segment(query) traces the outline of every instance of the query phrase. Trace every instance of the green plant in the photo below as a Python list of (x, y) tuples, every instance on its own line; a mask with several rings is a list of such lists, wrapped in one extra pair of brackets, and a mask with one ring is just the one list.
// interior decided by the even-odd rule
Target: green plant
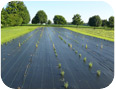
[(61, 68), (61, 63), (60, 64), (59, 62), (58, 67)]
[(93, 64), (91, 61), (89, 64), (90, 69), (91, 67), (92, 69)]
[(56, 58), (58, 56), (56, 52), (55, 54)]
[(64, 82), (64, 86), (66, 90), (68, 87), (68, 82)]
[(36, 42), (36, 48), (38, 48), (38, 44)]
[(21, 45), (19, 41), (19, 43), (19, 48)]
[(88, 47), (86, 43), (86, 45), (86, 50)]
[(64, 40), (65, 45), (66, 43), (66, 41)]
[(79, 54), (79, 57), (81, 57), (81, 54)]
[(75, 51), (76, 55), (78, 52), (79, 51)]
[(75, 51), (75, 48), (73, 48), (73, 51)]
[(99, 70), (97, 70), (97, 76), (100, 76), (101, 75), (101, 71)]
[(64, 76), (65, 73), (62, 69), (61, 72), (61, 76)]
[(56, 53), (56, 50), (53, 51)]
[(69, 48), (70, 46), (70, 44), (68, 43)]
[(83, 60), (84, 60), (85, 63), (86, 61), (86, 57), (85, 56)]
[(101, 45), (101, 50), (103, 47), (103, 45)]

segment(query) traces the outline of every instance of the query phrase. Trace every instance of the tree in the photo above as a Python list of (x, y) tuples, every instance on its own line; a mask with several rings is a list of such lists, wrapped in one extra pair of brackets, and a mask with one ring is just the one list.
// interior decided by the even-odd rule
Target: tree
[(37, 12), (35, 16), (32, 20), (32, 23), (37, 24), (37, 23), (41, 23), (42, 24), (47, 22), (47, 17), (46, 13), (42, 10), (41, 10)]
[(49, 21), (46, 23), (51, 24), (52, 23), (51, 20), (47, 20)]
[(56, 24), (63, 24), (63, 25), (67, 23), (67, 22), (63, 16), (59, 15), (55, 15), (53, 19), (55, 25)]
[(23, 21), (22, 17), (17, 14), (9, 14), (9, 25), (12, 26), (16, 26), (21, 25), (22, 21)]
[(22, 17), (19, 17), (23, 19), (23, 20), (21, 24), (25, 24), (29, 23), (30, 19), (30, 16), (28, 11), (26, 7), (22, 1), (13, 1), (9, 2), (6, 8), (7, 13), (10, 14), (16, 14)]
[(89, 18), (89, 20), (88, 24), (91, 26), (98, 27), (102, 25), (102, 23), (101, 18), (97, 15), (94, 16)]
[(82, 19), (81, 21), (81, 16), (78, 14), (74, 15), (74, 17), (72, 19), (72, 24), (77, 25), (77, 26), (83, 23)]
[(111, 30), (114, 26), (114, 17), (112, 15), (109, 19), (108, 23), (108, 27), (111, 27)]
[(7, 11), (3, 8), (2, 7), (1, 16), (1, 23), (3, 26), (7, 26), (9, 21), (9, 17)]
[(108, 23), (106, 19), (104, 20), (102, 20), (102, 26), (105, 28), (106, 27)]

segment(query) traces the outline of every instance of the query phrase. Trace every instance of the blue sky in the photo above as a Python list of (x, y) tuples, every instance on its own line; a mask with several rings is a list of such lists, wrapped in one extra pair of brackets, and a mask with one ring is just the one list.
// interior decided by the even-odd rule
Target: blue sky
[(98, 15), (102, 18), (100, 19), (108, 19), (110, 16), (114, 16), (114, 14), (112, 9), (110, 5), (104, 2), (100, 1), (24, 1), (24, 2), (27, 7), (27, 8), (29, 11), (31, 18), (32, 19), (34, 17), (38, 10), (44, 10), (46, 13), (48, 17), (48, 19), (52, 20), (53, 21), (54, 14), (55, 15), (60, 15), (64, 16), (67, 21), (70, 22), (72, 21), (72, 16), (73, 18), (74, 14), (78, 14), (77, 13), (81, 15), (81, 17), (84, 22), (88, 22), (89, 17), (90, 17), (94, 15)]

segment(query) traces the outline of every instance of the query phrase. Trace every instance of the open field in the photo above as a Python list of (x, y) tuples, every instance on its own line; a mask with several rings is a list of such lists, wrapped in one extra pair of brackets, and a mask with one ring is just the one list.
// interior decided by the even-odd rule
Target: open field
[(114, 41), (114, 30), (98, 29), (100, 28), (95, 29), (91, 28), (86, 27), (88, 28), (77, 28), (67, 27), (63, 27), (65, 28), (73, 31), (78, 33), (85, 34), (86, 35), (95, 37), (107, 40), (112, 41)]
[(23, 35), (27, 33), (32, 31), (38, 27), (39, 26), (32, 26), (34, 27), (30, 26), (16, 26), (14, 27), (9, 27), (1, 28), (1, 34), (2, 32), (1, 37), (1, 44), (5, 43), (12, 40), (13, 39), (14, 39)]
[(7, 43), (6, 46), (4, 43), (1, 47), (1, 76), (4, 83), (8, 86), (12, 88), (37, 89), (41, 88), (52, 89), (66, 88), (73, 89), (95, 89), (104, 88), (108, 86), (112, 81), (114, 77), (114, 42), (112, 42), (105, 40), (89, 36), (88, 36), (68, 30), (64, 28), (50, 27), (39, 27), (31, 32), (24, 35), (15, 39), (12, 41)]

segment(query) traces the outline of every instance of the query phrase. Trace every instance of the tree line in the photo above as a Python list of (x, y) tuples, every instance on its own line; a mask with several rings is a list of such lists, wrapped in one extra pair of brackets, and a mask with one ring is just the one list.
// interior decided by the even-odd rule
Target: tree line
[[(30, 16), (28, 11), (26, 7), (22, 1), (11, 1), (11, 3), (10, 1), (5, 9), (3, 8), (1, 12), (1, 21), (2, 25), (7, 26), (15, 26), (24, 24), (28, 24), (30, 20)], [(88, 23), (89, 26), (93, 26), (94, 28), (96, 27), (103, 26), (105, 29), (105, 27), (109, 27), (113, 28), (114, 26), (114, 18), (113, 16), (109, 17), (108, 22), (107, 19), (103, 20), (101, 19), (99, 15), (95, 15), (95, 16), (90, 17)], [(48, 24), (52, 24), (51, 20), (48, 20), (47, 15), (43, 10), (39, 10), (33, 18), (31, 22), (33, 24), (44, 24), (42, 23)], [(54, 24), (59, 24), (63, 25), (67, 24), (67, 22), (65, 18), (61, 15), (55, 15), (53, 19)], [(81, 20), (81, 16), (80, 14), (76, 14), (72, 17), (72, 21), (71, 24), (76, 25), (77, 25), (78, 28), (78, 25), (83, 25), (84, 23), (82, 19)]]

